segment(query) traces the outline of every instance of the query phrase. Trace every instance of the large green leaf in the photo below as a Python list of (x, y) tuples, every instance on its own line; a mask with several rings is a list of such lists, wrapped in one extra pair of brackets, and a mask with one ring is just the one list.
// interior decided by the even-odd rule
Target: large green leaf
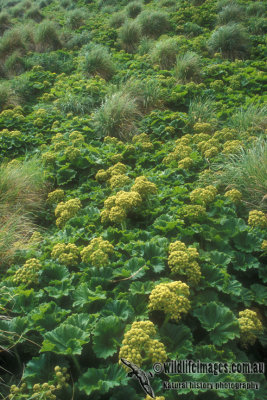
[(234, 338), (239, 336), (239, 325), (237, 320), (232, 312), (229, 308), (219, 305), (215, 302), (212, 302), (199, 308), (193, 309), (193, 315), (198, 318), (203, 328), (210, 332), (210, 337), (213, 343), (219, 346), (225, 343)]
[(254, 295), (255, 301), (260, 304), (267, 306), (267, 290), (266, 286), (265, 286), (258, 284), (254, 284), (250, 287)]
[(95, 292), (89, 289), (87, 284), (86, 283), (82, 283), (75, 291), (73, 297), (74, 295), (74, 300), (75, 300), (73, 304), (74, 307), (78, 306), (79, 307), (83, 307), (83, 306), (91, 303), (98, 300), (102, 300), (106, 299), (106, 292), (102, 291), (101, 287), (97, 287)]
[(186, 357), (189, 353), (191, 353), (193, 349), (192, 340), (193, 339), (191, 331), (186, 325), (180, 324), (178, 325), (170, 323), (165, 324), (160, 330), (160, 335), (168, 350), (171, 354), (172, 357), (181, 359)]
[(89, 396), (96, 391), (100, 394), (107, 394), (112, 388), (120, 386), (125, 386), (128, 381), (127, 374), (123, 368), (116, 364), (113, 364), (104, 369), (98, 368), (90, 368), (79, 378), (78, 382), (78, 386), (79, 390), (83, 391)]
[(239, 232), (239, 233), (233, 237), (233, 240), (237, 249), (247, 253), (250, 253), (254, 251), (260, 250), (261, 239), (254, 234), (246, 231)]
[(138, 282), (133, 282), (130, 286), (129, 290), (133, 295), (140, 294), (150, 294), (152, 289), (153, 289), (154, 285), (153, 283), (149, 281), (144, 282), (136, 281)]
[(134, 314), (134, 310), (128, 302), (124, 300), (113, 300), (106, 304), (102, 311), (102, 315), (105, 316), (114, 315), (118, 317), (122, 320), (125, 321), (132, 317)]
[(57, 183), (58, 185), (62, 185), (66, 184), (70, 182), (76, 177), (77, 173), (76, 171), (72, 169), (67, 166), (64, 166), (58, 170), (57, 175)]
[(45, 334), (45, 338), (40, 352), (51, 351), (57, 354), (73, 355), (77, 354), (81, 354), (82, 347), (85, 343), (89, 342), (90, 333), (86, 332), (79, 328), (69, 324), (63, 323), (52, 331)]
[(117, 350), (123, 335), (124, 327), (125, 326), (119, 318), (115, 316), (109, 316), (100, 319), (97, 323), (93, 332), (93, 349), (97, 357), (106, 359), (114, 354)]

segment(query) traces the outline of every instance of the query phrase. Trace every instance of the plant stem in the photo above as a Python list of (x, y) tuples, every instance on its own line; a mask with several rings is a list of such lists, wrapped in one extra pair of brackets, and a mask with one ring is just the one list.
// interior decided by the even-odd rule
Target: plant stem
[(81, 369), (77, 359), (75, 355), (71, 355), (71, 357), (75, 366), (76, 369), (79, 374), (81, 373)]

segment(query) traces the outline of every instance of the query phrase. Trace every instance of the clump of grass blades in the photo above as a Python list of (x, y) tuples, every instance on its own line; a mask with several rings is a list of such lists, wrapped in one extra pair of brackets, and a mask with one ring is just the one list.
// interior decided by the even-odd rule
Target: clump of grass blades
[(216, 105), (215, 101), (211, 98), (209, 97), (203, 98), (199, 97), (201, 98), (194, 98), (194, 99), (190, 101), (188, 112), (188, 123), (191, 128), (196, 122), (211, 122), (216, 125)]
[(6, 11), (2, 11), (0, 14), (0, 35), (2, 35), (6, 29), (7, 30), (11, 25), (11, 23), (9, 15)]
[(209, 178), (205, 178), (205, 182), (209, 181), (211, 183), (225, 187), (226, 190), (234, 188), (238, 190), (242, 193), (242, 202), (249, 210), (258, 209), (263, 211), (267, 211), (267, 143), (266, 139), (260, 138), (253, 144), (253, 146), (247, 149), (241, 148), (238, 153), (231, 155), (221, 163), (213, 164), (210, 169), (214, 172)]
[(236, 22), (240, 21), (243, 17), (244, 12), (242, 7), (240, 5), (233, 3), (231, 3), (222, 8), (218, 15), (218, 20), (219, 24), (223, 25), (228, 23), (231, 22)]
[(266, 4), (265, 4), (262, 2), (256, 2), (248, 5), (246, 9), (246, 14), (250, 16), (264, 16), (266, 9)]
[(35, 228), (33, 220), (39, 210), (41, 210), (44, 203), (44, 193), (45, 187), (44, 172), (37, 157), (33, 159), (22, 163), (9, 164), (0, 166), (0, 257), (0, 264), (4, 264), (11, 261), (19, 244), (24, 243), (31, 233)]
[(249, 130), (260, 131), (264, 131), (267, 127), (267, 105), (261, 105), (251, 104), (245, 109), (242, 107), (233, 114), (229, 121), (229, 125), (233, 128), (240, 132), (245, 132)]
[(80, 9), (76, 9), (69, 12), (67, 18), (67, 22), (68, 26), (72, 29), (77, 29), (83, 25), (84, 25), (85, 20), (84, 19), (84, 15), (85, 15), (84, 11)]
[(159, 65), (161, 69), (168, 69), (172, 68), (175, 63), (177, 55), (178, 47), (177, 41), (176, 40), (172, 38), (167, 38), (169, 39), (165, 39), (159, 40), (151, 50), (150, 55), (150, 57), (153, 63)]
[(11, 88), (8, 82), (4, 82), (0, 84), (0, 111), (7, 108), (11, 106), (14, 106), (19, 104), (19, 99), (18, 97)]
[(124, 23), (126, 19), (126, 14), (124, 12), (120, 11), (113, 14), (110, 18), (109, 22), (109, 26), (116, 28), (117, 28), (121, 27)]
[(85, 97), (85, 96), (68, 93), (65, 97), (61, 99), (57, 102), (57, 106), (62, 112), (67, 113), (72, 112), (73, 114), (82, 115), (86, 114), (91, 112), (95, 104), (92, 98), (88, 96)]
[(141, 33), (140, 26), (134, 21), (126, 21), (121, 27), (118, 35), (118, 39), (121, 46), (125, 51), (131, 53), (135, 51), (140, 41), (141, 37)]
[(115, 137), (122, 140), (128, 140), (135, 134), (136, 130), (136, 124), (137, 120), (141, 114), (139, 110), (135, 99), (128, 94), (121, 92), (117, 92), (106, 98), (105, 102), (102, 105), (97, 111), (94, 116), (95, 125), (97, 130), (103, 138), (105, 136), (110, 136)]
[(179, 82), (184, 83), (191, 81), (198, 82), (201, 80), (201, 59), (199, 55), (193, 52), (188, 51), (184, 54), (177, 57), (176, 60), (176, 65), (175, 65), (173, 74), (174, 76)]
[(6, 75), (8, 76), (12, 76), (20, 74), (25, 71), (25, 63), (23, 59), (18, 51), (15, 51), (13, 54), (8, 57), (7, 58), (4, 64), (4, 70)]
[(168, 31), (169, 27), (170, 27), (168, 17), (166, 13), (161, 11), (154, 11), (146, 10), (142, 12), (138, 16), (137, 20), (141, 27), (142, 33), (144, 35), (149, 36), (155, 38), (159, 37), (162, 34)]
[(16, 50), (20, 50), (18, 51), (24, 52), (26, 49), (25, 37), (24, 36), (21, 27), (15, 27), (13, 28), (8, 30), (4, 32), (4, 34), (0, 40), (0, 58), (3, 59), (14, 52)]
[(161, 108), (163, 104), (163, 96), (162, 91), (160, 86), (156, 80), (145, 80), (141, 81), (139, 80), (131, 79), (123, 84), (122, 92), (131, 96), (131, 98), (134, 98), (138, 107), (139, 111), (142, 113), (147, 113), (151, 111), (155, 108)]
[(28, 10), (25, 14), (25, 17), (28, 18), (32, 19), (38, 23), (42, 21), (44, 17), (40, 11), (39, 7), (35, 6), (34, 6)]
[(106, 80), (111, 79), (115, 72), (115, 65), (112, 59), (112, 55), (108, 52), (107, 48), (101, 45), (92, 45), (88, 53), (85, 54), (81, 66), (82, 71), (88, 75), (99, 75)]
[(126, 12), (128, 16), (128, 17), (132, 18), (136, 18), (137, 16), (141, 12), (143, 7), (141, 2), (135, 1), (133, 1), (129, 3), (126, 8)]
[(36, 50), (41, 52), (45, 51), (56, 50), (62, 48), (62, 44), (58, 35), (58, 27), (51, 21), (44, 20), (44, 21), (40, 23), (37, 27), (35, 34), (35, 36)]
[(236, 23), (232, 23), (222, 26), (213, 32), (210, 38), (207, 43), (209, 49), (213, 52), (220, 52), (223, 57), (232, 59), (239, 58), (244, 58), (249, 55), (250, 49), (250, 40), (247, 32), (243, 26)]

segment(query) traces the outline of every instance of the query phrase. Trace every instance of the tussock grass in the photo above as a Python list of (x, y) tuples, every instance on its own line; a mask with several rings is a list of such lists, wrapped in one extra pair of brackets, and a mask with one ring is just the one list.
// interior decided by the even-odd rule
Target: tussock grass
[(131, 53), (135, 51), (141, 39), (141, 32), (139, 24), (134, 21), (126, 21), (121, 27), (118, 35), (118, 39), (121, 46), (126, 52)]
[(261, 105), (251, 104), (245, 109), (242, 107), (235, 112), (232, 116), (229, 121), (229, 125), (233, 128), (240, 132), (245, 132), (249, 130), (260, 131), (264, 131), (267, 127), (267, 105)]
[(168, 16), (165, 12), (159, 11), (158, 11), (145, 10), (141, 12), (137, 18), (137, 20), (141, 27), (142, 33), (143, 35), (155, 38), (159, 37), (162, 34), (168, 31), (169, 27), (170, 27), (169, 23)]
[(35, 229), (34, 218), (37, 212), (42, 209), (44, 202), (44, 196), (45, 186), (44, 173), (40, 161), (36, 158), (20, 163), (1, 164), (0, 168), (0, 267), (12, 261), (16, 251), (21, 245), (25, 244), (30, 235)]
[(141, 2), (137, 1), (132, 1), (127, 5), (126, 10), (127, 16), (131, 18), (136, 18), (138, 14), (139, 15), (143, 8), (143, 6)]
[(238, 22), (243, 19), (244, 15), (244, 12), (243, 7), (235, 3), (231, 3), (222, 8), (218, 15), (218, 20), (219, 24), (223, 25), (228, 23), (231, 22)]
[(175, 65), (173, 74), (176, 79), (180, 82), (182, 83), (186, 83), (190, 81), (199, 82), (200, 82), (201, 78), (201, 59), (199, 55), (193, 52), (189, 51), (182, 55), (179, 55), (176, 59), (176, 65)]
[(58, 28), (54, 22), (45, 20), (39, 24), (35, 32), (35, 36), (36, 50), (42, 52), (60, 49), (62, 46), (62, 44), (58, 35)]
[(214, 100), (212, 98), (208, 97), (197, 97), (190, 101), (188, 112), (188, 116), (189, 126), (193, 126), (196, 122), (211, 122), (215, 125), (217, 120), (216, 117), (216, 104)]
[(235, 23), (229, 23), (229, 24), (222, 26), (213, 32), (210, 38), (207, 43), (209, 49), (213, 52), (220, 52), (223, 57), (232, 59), (239, 58), (244, 58), (249, 55), (250, 49), (250, 40), (246, 30), (242, 25)]
[(159, 40), (151, 50), (150, 53), (150, 57), (153, 63), (159, 65), (161, 69), (168, 69), (172, 68), (175, 63), (177, 55), (178, 49), (178, 45), (176, 40), (172, 38), (169, 38), (165, 39)]
[(97, 111), (94, 116), (94, 118), (96, 129), (102, 137), (109, 136), (115, 137), (123, 140), (127, 140), (131, 138), (136, 132), (136, 123), (141, 114), (138, 108), (136, 100), (128, 94), (123, 92), (119, 91), (107, 97), (103, 104)]
[(242, 202), (249, 210), (258, 209), (263, 211), (267, 211), (267, 143), (266, 139), (259, 138), (249, 149), (240, 148), (239, 152), (230, 156), (220, 163), (215, 164), (211, 166), (211, 169), (214, 173), (204, 180), (204, 181), (225, 187), (226, 190), (234, 188), (239, 190), (242, 194)]
[(96, 44), (90, 45), (89, 52), (85, 53), (84, 58), (81, 64), (81, 68), (83, 72), (90, 76), (91, 75), (99, 75), (106, 80), (111, 79), (115, 72), (115, 65), (112, 59), (111, 55), (105, 46), (100, 45)]

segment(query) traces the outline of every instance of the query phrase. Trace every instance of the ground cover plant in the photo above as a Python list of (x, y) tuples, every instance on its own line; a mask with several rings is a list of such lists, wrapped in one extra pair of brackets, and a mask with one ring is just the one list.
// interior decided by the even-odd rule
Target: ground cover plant
[[(234, 1), (196, 0), (192, 1), (58, 0), (0, 0), (0, 359), (0, 399), (23, 400), (122, 400), (150, 400), (121, 358), (137, 365), (147, 372), (156, 400), (261, 400), (267, 397), (266, 379), (262, 369), (233, 373), (225, 368), (226, 363), (266, 363), (267, 247), (267, 198), (266, 107), (263, 89), (265, 82), (265, 3), (251, 0)], [(224, 371), (171, 374), (169, 368), (171, 360), (191, 360), (224, 365)], [(245, 387), (255, 381), (260, 388)], [(160, 371), (164, 361), (168, 369)]]

